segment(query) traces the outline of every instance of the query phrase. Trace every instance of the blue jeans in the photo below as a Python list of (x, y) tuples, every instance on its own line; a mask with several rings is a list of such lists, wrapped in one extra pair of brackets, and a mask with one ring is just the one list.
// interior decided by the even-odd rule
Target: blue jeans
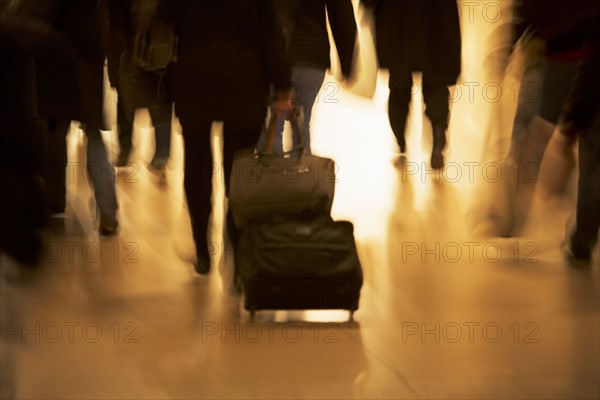
[[(293, 127), (293, 149), (296, 149), (303, 142), (307, 154), (311, 154), (310, 137), (310, 122), (313, 106), (323, 83), (325, 76), (325, 70), (305, 67), (292, 67), (292, 74), (293, 100), (295, 107), (301, 107), (303, 111), (303, 116), (302, 125), (299, 132), (297, 128)], [(287, 115), (282, 115), (277, 122), (276, 134), (273, 153), (278, 154), (283, 154), (283, 145), (282, 134), (284, 129), (284, 125)], [(260, 151), (264, 145), (266, 138), (266, 130), (263, 130), (257, 146)]]

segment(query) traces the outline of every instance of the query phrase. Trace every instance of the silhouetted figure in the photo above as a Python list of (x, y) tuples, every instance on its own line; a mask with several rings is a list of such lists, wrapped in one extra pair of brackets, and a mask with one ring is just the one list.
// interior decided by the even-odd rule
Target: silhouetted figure
[(519, 98), (511, 134), (511, 144), (507, 159), (507, 173), (515, 176), (514, 188), (507, 188), (509, 205), (507, 219), (499, 215), (494, 216), (501, 236), (516, 236), (520, 235), (526, 223), (538, 178), (542, 159), (565, 102), (578, 62), (584, 55), (583, 45), (588, 24), (598, 10), (597, 2), (593, 0), (558, 0), (550, 3), (538, 0), (523, 0), (517, 13), (520, 19), (516, 27), (516, 37), (520, 37), (514, 49), (522, 54), (524, 60), (523, 73), (520, 84)]
[[(196, 272), (207, 273), (211, 267), (207, 245), (207, 230), (211, 207), (211, 195), (213, 168), (210, 134), (213, 121), (224, 121), (223, 165), (221, 169), (227, 189), (234, 153), (238, 150), (255, 146), (266, 117), (270, 86), (272, 84), (282, 101), (288, 100), (291, 85), (289, 64), (286, 53), (284, 38), (273, 1), (259, 0), (230, 0), (225, 2), (211, 0), (189, 1), (172, 1), (174, 15), (177, 23), (179, 38), (178, 60), (174, 68), (174, 85), (175, 107), (183, 129), (185, 157), (184, 183), (198, 258)], [(239, 236), (230, 213), (227, 218), (230, 237), (235, 247)]]
[[(88, 174), (93, 184), (95, 197), (100, 216), (99, 230), (101, 234), (110, 235), (117, 233), (118, 225), (116, 216), (117, 208), (114, 175), (100, 132), (102, 124), (104, 51), (102, 44), (97, 0), (22, 0), (17, 10), (17, 17), (24, 20), (47, 25), (47, 29), (52, 29), (64, 37), (71, 48), (75, 62), (65, 66), (62, 62), (45, 57), (36, 59), (38, 108), (40, 114), (48, 119), (47, 152), (44, 174), (46, 185), (48, 207), (55, 213), (64, 212), (66, 204), (66, 166), (67, 160), (65, 136), (73, 119), (84, 124), (87, 137), (87, 164)], [(60, 86), (71, 79), (75, 81), (76, 85)]]
[[(301, 107), (304, 115), (303, 125), (300, 133), (296, 127), (292, 125), (293, 141), (293, 148), (297, 149), (302, 141), (306, 154), (311, 154), (310, 127), (310, 121), (313, 107), (324, 80), (326, 71), (331, 65), (331, 60), (329, 36), (327, 30), (327, 20), (330, 25), (341, 67), (342, 78), (347, 81), (351, 76), (357, 29), (351, 0), (277, 0), (277, 6), (287, 44), (292, 69), (293, 101), (296, 107)], [(274, 146), (274, 153), (283, 153), (282, 135), (286, 116), (282, 115), (277, 122), (277, 133)], [(261, 149), (264, 135), (257, 147)]]
[[(62, 54), (60, 44), (39, 31), (37, 27), (10, 21), (0, 20), (0, 86), (2, 90), (2, 100), (0, 108), (0, 326), (20, 320), (19, 297), (14, 298), (19, 285), (27, 281), (39, 265), (43, 248), (43, 230), (46, 222), (41, 177), (43, 152), (44, 128), (37, 114), (36, 77), (34, 50), (36, 41), (44, 38), (44, 47), (53, 52), (55, 57)], [(0, 349), (0, 399), (14, 399), (18, 394), (18, 341), (8, 339), (3, 331)]]
[(567, 103), (559, 127), (559, 131), (566, 136), (579, 139), (579, 179), (577, 191), (576, 220), (576, 225), (569, 239), (569, 253), (575, 260), (592, 261), (592, 251), (597, 242), (600, 225), (600, 18), (596, 17), (592, 23), (584, 49), (586, 53), (582, 61), (578, 66), (575, 78), (572, 84)]
[(2, 253), (6, 253), (22, 264), (35, 265), (39, 260), (42, 248), (40, 230), (45, 226), (44, 207), (40, 175), (42, 168), (40, 161), (43, 155), (43, 126), (37, 115), (37, 105), (34, 55), (30, 40), (37, 33), (25, 26), (3, 21), (0, 25), (0, 85), (3, 99), (0, 111), (0, 203), (0, 269), (3, 265)]
[(437, 170), (445, 165), (442, 152), (446, 146), (446, 132), (449, 121), (449, 86), (455, 85), (461, 70), (461, 38), (457, 3), (453, 0), (434, 0), (430, 1), (414, 0), (361, 0), (362, 4), (372, 11), (375, 21), (377, 54), (380, 67), (389, 69), (389, 83), (390, 93), (388, 107), (390, 124), (402, 153), (406, 152), (405, 131), (412, 89), (412, 72), (422, 72), (422, 91), (426, 108), (425, 113), (431, 121), (433, 130), (433, 146), (430, 165)]
[(152, 35), (148, 26), (157, 21), (168, 24), (162, 5), (165, 0), (102, 0), (102, 6), (106, 8), (107, 50), (108, 75), (111, 86), (116, 88), (118, 95), (117, 110), (118, 134), (120, 149), (117, 166), (126, 166), (132, 147), (132, 135), (135, 112), (137, 108), (147, 108), (155, 128), (155, 152), (150, 164), (151, 169), (158, 172), (164, 169), (169, 158), (171, 138), (172, 101), (171, 78), (171, 66), (155, 70), (142, 67), (136, 57), (136, 44)]
[[(516, 27), (517, 35), (520, 39), (518, 45), (522, 47), (526, 58), (522, 81), (520, 87), (519, 100), (512, 134), (511, 153), (508, 155), (518, 162), (520, 157), (522, 142), (526, 139), (527, 131), (534, 117), (538, 116), (555, 125), (562, 109), (578, 62), (582, 57), (583, 45), (587, 27), (589, 21), (597, 11), (597, 2), (593, 0), (558, 0), (551, 3), (539, 0), (522, 0), (518, 13), (520, 20)], [(540, 143), (542, 155), (546, 143)]]

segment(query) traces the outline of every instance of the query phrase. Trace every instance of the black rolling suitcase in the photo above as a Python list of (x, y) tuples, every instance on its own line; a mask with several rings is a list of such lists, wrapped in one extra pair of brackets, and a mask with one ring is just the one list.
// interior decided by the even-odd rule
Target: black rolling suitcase
[(260, 310), (344, 309), (351, 312), (350, 320), (354, 311), (358, 309), (360, 292), (363, 281), (362, 271), (356, 249), (352, 223), (345, 221), (293, 221), (254, 223), (249, 224), (243, 232), (238, 246), (236, 273), (244, 291), (244, 305), (253, 318), (255, 311)]

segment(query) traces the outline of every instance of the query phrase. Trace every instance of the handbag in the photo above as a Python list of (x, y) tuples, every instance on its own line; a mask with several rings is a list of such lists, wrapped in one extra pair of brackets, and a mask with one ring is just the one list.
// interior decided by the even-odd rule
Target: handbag
[(159, 5), (159, 0), (143, 0), (145, 1), (136, 3), (139, 9), (138, 12), (140, 16), (138, 28), (133, 44), (132, 55), (133, 60), (142, 70), (152, 72), (162, 72), (168, 69), (171, 63), (175, 62), (177, 58), (178, 37), (175, 33), (174, 23), (164, 21), (157, 17), (157, 12)]
[[(273, 112), (268, 124), (266, 141), (262, 149), (249, 148), (238, 151), (234, 156), (229, 185), (229, 205), (236, 225), (240, 230), (251, 221), (261, 222), (294, 219), (330, 218), (336, 181), (335, 164), (332, 159), (305, 153), (305, 149), (303, 141), (295, 150), (282, 154), (272, 154), (276, 131), (276, 122), (279, 117), (278, 112)], [(298, 130), (303, 125), (298, 122), (302, 117), (302, 112), (295, 109), (290, 117), (290, 121)]]

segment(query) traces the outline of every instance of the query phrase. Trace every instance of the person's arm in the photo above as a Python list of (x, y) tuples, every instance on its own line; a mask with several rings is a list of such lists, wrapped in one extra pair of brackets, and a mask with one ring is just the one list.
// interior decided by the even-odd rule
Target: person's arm
[(325, 0), (327, 10), (332, 33), (336, 46), (341, 66), (342, 74), (346, 80), (351, 74), (354, 52), (356, 44), (357, 30), (353, 7), (351, 0)]

